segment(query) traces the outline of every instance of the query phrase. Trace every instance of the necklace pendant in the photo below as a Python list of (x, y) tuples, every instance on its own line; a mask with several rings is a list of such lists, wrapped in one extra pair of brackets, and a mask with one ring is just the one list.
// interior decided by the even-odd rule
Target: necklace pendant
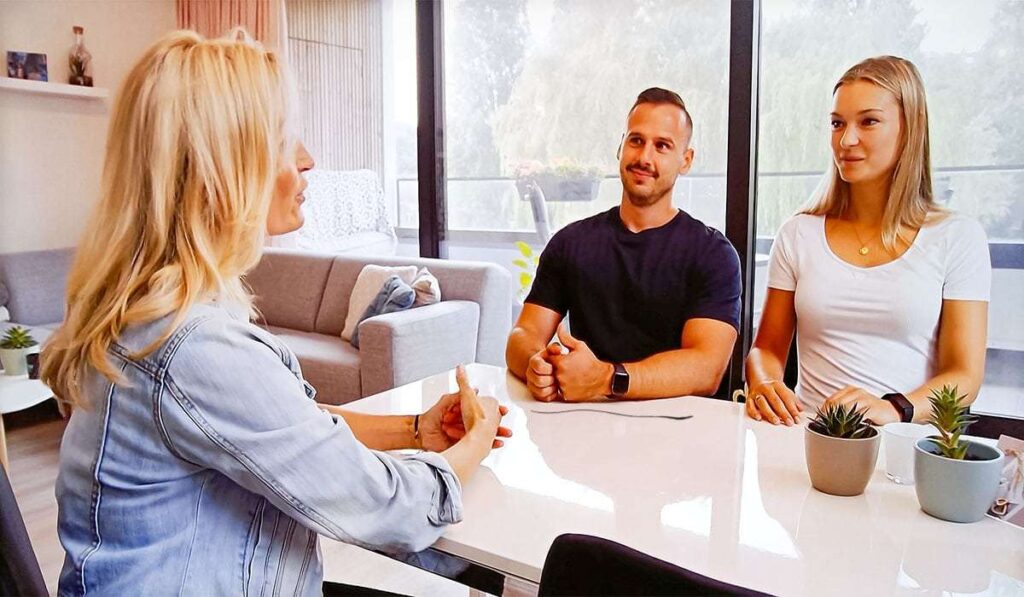
[(866, 246), (862, 246), (859, 250), (859, 254), (863, 256), (868, 254), (870, 249)]

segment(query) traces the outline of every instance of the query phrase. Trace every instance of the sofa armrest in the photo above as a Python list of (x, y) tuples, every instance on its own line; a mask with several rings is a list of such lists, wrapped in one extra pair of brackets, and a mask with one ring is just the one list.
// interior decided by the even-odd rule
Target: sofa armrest
[(473, 301), (451, 300), (403, 311), (376, 316), (363, 321), (359, 328), (360, 352), (360, 376), (363, 396), (368, 396), (451, 369), (457, 365), (476, 361), (477, 333), (480, 315), (480, 306)]
[[(512, 276), (505, 268), (489, 263), (420, 258), (343, 255), (335, 258), (340, 269), (351, 271), (352, 285), (363, 266), (370, 263), (386, 266), (414, 265), (418, 267), (427, 267), (440, 281), (442, 302), (458, 300), (476, 302), (480, 307), (480, 317), (477, 339), (476, 362), (500, 366), (505, 366), (505, 349), (512, 322)], [(350, 284), (343, 292), (351, 292)]]

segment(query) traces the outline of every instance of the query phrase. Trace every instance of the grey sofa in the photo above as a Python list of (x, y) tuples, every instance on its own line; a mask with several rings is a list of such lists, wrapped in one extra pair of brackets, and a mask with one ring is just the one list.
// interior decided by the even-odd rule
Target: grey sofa
[(13, 325), (20, 325), (29, 328), (34, 338), (42, 344), (63, 319), (66, 282), (73, 258), (73, 248), (6, 254), (0, 254), (0, 307), (6, 307), (11, 321), (0, 323), (0, 334)]
[[(298, 355), (304, 376), (317, 390), (317, 401), (339, 405), (449, 369), (460, 363), (477, 362), (504, 365), (504, 348), (511, 321), (511, 277), (503, 268), (488, 264), (411, 258), (342, 256), (268, 248), (258, 266), (246, 276), (262, 318), (258, 322), (279, 337)], [(64, 288), (74, 250), (58, 250), (0, 255), (0, 306), (6, 304), (12, 321), (0, 324), (0, 332), (15, 323), (30, 327), (35, 338), (43, 342), (64, 317)], [(367, 264), (425, 266), (439, 279), (443, 302), (371, 318), (360, 325), (360, 350), (341, 338), (350, 294), (360, 271)]]
[[(502, 268), (489, 264), (410, 258), (318, 254), (284, 249), (267, 249), (260, 264), (246, 276), (263, 319), (259, 322), (280, 338), (299, 356), (305, 378), (317, 389), (319, 402), (341, 404), (422, 378), (463, 363), (476, 362), (504, 365), (504, 347), (510, 327), (511, 307), (511, 276)], [(428, 268), (439, 280), (442, 296), (441, 303), (370, 318), (360, 325), (360, 349), (356, 349), (340, 337), (348, 310), (348, 298), (363, 267), (371, 262), (380, 265), (414, 265)]]

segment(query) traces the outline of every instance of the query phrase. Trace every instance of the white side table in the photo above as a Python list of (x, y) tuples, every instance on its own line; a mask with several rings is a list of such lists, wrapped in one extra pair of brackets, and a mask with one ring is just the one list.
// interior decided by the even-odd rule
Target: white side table
[(53, 393), (42, 381), (29, 379), (27, 375), (11, 376), (0, 374), (0, 464), (4, 469), (8, 469), (8, 460), (2, 414), (23, 410), (53, 397)]

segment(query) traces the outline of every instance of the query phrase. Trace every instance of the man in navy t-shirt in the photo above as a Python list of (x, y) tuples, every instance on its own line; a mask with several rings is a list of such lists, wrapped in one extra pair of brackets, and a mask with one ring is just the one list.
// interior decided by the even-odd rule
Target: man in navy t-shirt
[[(671, 205), (675, 180), (689, 171), (695, 153), (689, 146), (693, 123), (681, 98), (673, 92), (653, 87), (640, 94), (631, 110), (619, 154), (623, 196), (619, 207), (566, 226), (551, 239), (541, 256), (534, 284), (507, 344), (506, 357), (509, 371), (525, 381), (535, 399), (582, 401), (607, 396), (623, 399), (640, 399), (688, 395), (713, 395), (726, 369), (738, 331), (741, 281), (738, 256), (725, 236)], [(559, 324), (568, 315), (571, 320), (571, 333)], [(557, 329), (559, 343), (549, 343)]]

